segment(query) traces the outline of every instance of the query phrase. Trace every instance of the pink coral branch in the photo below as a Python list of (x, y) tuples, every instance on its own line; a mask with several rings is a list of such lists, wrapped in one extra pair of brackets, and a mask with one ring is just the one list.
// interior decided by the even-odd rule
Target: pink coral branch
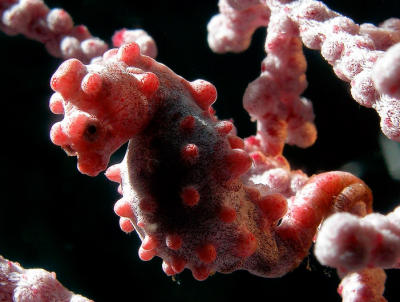
[(382, 269), (378, 268), (372, 269), (366, 269), (356, 273), (352, 273), (345, 276), (341, 282), (338, 291), (342, 297), (344, 302), (386, 302), (387, 300), (382, 296), (384, 291), (384, 286), (386, 279), (386, 275)]
[(259, 78), (248, 85), (243, 98), (243, 105), (253, 119), (258, 121), (257, 128), (257, 135), (255, 139), (259, 140), (262, 150), (268, 154), (275, 155), (282, 153), (285, 142), (305, 148), (313, 144), (316, 139), (316, 130), (313, 122), (314, 116), (311, 103), (307, 99), (299, 97), (307, 86), (305, 75), (307, 65), (302, 50), (301, 41), (298, 36), (298, 30), (294, 23), (282, 12), (281, 14), (272, 14), (268, 27), (270, 31), (268, 35), (265, 47), (268, 53), (262, 64), (262, 72)]
[[(288, 43), (288, 35), (301, 38), (306, 47), (320, 50), (322, 55), (332, 66), (337, 76), (346, 82), (350, 82), (352, 95), (357, 102), (364, 106), (374, 108), (381, 117), (381, 129), (390, 139), (400, 141), (400, 110), (397, 84), (395, 75), (398, 66), (396, 58), (399, 52), (399, 47), (394, 47), (388, 52), (388, 48), (399, 42), (400, 23), (399, 19), (390, 19), (378, 27), (368, 24), (358, 25), (351, 20), (331, 10), (321, 2), (313, 0), (299, 1), (263, 1), (230, 1), (220, 0), (221, 13), (212, 20), (223, 20), (225, 25), (221, 26), (215, 21), (210, 22), (208, 29), (210, 46), (217, 52), (236, 51), (243, 50), (248, 47), (249, 37), (243, 43), (241, 38), (252, 34), (257, 26), (268, 26), (268, 31), (266, 47), (268, 65), (263, 63), (263, 74), (253, 85), (260, 82), (257, 88), (250, 86), (248, 94), (255, 95), (256, 99), (253, 103), (260, 102), (259, 97), (266, 99), (257, 108), (280, 108), (288, 110), (281, 102), (280, 95), (287, 90), (276, 85), (276, 80), (266, 77), (273, 71), (279, 71), (285, 74), (286, 64), (271, 64), (274, 60), (274, 53), (268, 41), (273, 37), (280, 37)], [(295, 123), (301, 129), (299, 137), (304, 137), (299, 145), (310, 145), (315, 139), (315, 131), (312, 124), (312, 111), (308, 110), (298, 116), (307, 123)], [(258, 7), (253, 20), (257, 20), (261, 10), (265, 11), (265, 15), (271, 15), (269, 23), (259, 23), (249, 26), (249, 18), (231, 17), (248, 13), (249, 7)], [(285, 132), (285, 123), (279, 118), (281, 125), (276, 129), (271, 130), (267, 141), (276, 141), (275, 145), (281, 146), (287, 136)], [(268, 128), (265, 124), (272, 124), (271, 120), (264, 121), (259, 115), (255, 115), (256, 110), (246, 105), (249, 101), (245, 97), (244, 102), (251, 116), (260, 121), (258, 128), (263, 130), (262, 133), (268, 133)], [(297, 69), (302, 70), (303, 60), (292, 60), (292, 67), (298, 65)], [(287, 19), (291, 21), (298, 32), (284, 24)], [(298, 87), (300, 94), (305, 87), (304, 78)], [(376, 63), (387, 51), (386, 59)], [(384, 67), (393, 63), (389, 70)], [(390, 87), (384, 85), (385, 79)], [(224, 41), (220, 46), (218, 41)], [(289, 136), (288, 142), (292, 143)], [(244, 3), (242, 7), (239, 3)], [(261, 137), (262, 141), (266, 139)]]
[(19, 263), (7, 260), (0, 256), (0, 302), (12, 302), (10, 301), (20, 302), (94, 302), (80, 295), (75, 294), (62, 286), (60, 282), (56, 278), (56, 274), (53, 272), (51, 273), (42, 269), (25, 269), (21, 267)]
[[(75, 58), (87, 63), (92, 59), (102, 55), (108, 48), (107, 43), (100, 39), (92, 36), (86, 26), (82, 25), (75, 26), (71, 17), (65, 10), (56, 8), (50, 10), (42, 0), (0, 0), (0, 30), (10, 35), (22, 34), (31, 39), (44, 43), (48, 52), (55, 57), (64, 59)], [(115, 37), (113, 39), (114, 45), (119, 47), (122, 43), (135, 42), (142, 46), (142, 51), (149, 56), (155, 57), (157, 53), (155, 43), (151, 37), (143, 30), (122, 30), (115, 33)]]
[(78, 58), (86, 62), (90, 61), (91, 58), (101, 55), (108, 47), (106, 43), (99, 39), (92, 36), (85, 26), (74, 26), (71, 16), (65, 11), (61, 9), (49, 9), (42, 0), (34, 0), (6, 1), (4, 0), (0, 2), (1, 30), (9, 34), (22, 34), (31, 39), (37, 40), (45, 44), (46, 48), (51, 55), (61, 58)]
[(321, 263), (330, 266), (335, 267), (342, 271), (355, 271), (370, 267), (395, 268), (399, 267), (400, 255), (400, 208), (395, 208), (397, 209), (386, 216), (376, 213), (370, 214), (362, 218), (359, 218), (347, 213), (336, 214), (327, 219), (321, 228), (315, 248), (315, 253)]
[[(328, 8), (319, 1), (303, 1), (298, 7), (293, 8), (292, 15), (299, 25), (300, 35), (305, 45), (313, 49), (320, 49), (323, 56), (333, 67), (334, 71), (339, 78), (350, 83), (353, 98), (361, 105), (374, 108), (381, 117), (381, 128), (384, 134), (396, 141), (400, 141), (400, 112), (399, 99), (386, 94), (381, 90), (377, 92), (373, 78), (375, 65), (379, 58), (383, 56), (388, 48), (399, 41), (400, 19), (392, 19), (378, 29), (370, 25), (359, 26), (350, 19), (339, 15)], [(374, 35), (371, 34), (374, 28)]]

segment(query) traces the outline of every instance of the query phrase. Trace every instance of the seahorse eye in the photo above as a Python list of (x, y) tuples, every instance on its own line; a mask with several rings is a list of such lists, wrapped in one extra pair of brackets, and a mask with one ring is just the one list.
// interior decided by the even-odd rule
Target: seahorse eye
[(92, 124), (88, 124), (84, 132), (84, 138), (89, 141), (92, 142), (96, 140), (98, 135), (98, 127), (96, 125)]

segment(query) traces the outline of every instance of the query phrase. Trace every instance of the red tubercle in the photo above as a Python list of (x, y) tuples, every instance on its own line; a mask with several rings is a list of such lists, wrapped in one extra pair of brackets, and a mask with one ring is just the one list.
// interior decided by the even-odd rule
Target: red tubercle
[(250, 168), (252, 164), (252, 160), (247, 152), (241, 149), (232, 149), (231, 153), (225, 156), (225, 162), (231, 179), (234, 179), (247, 172)]
[(82, 79), (87, 72), (86, 66), (80, 61), (76, 59), (69, 59), (61, 64), (57, 70), (52, 77), (50, 81), (51, 88), (55, 91), (60, 93), (65, 99), (69, 99), (72, 95), (76, 93), (80, 87)]
[(106, 169), (105, 175), (109, 180), (115, 182), (120, 183), (122, 182), (121, 178), (120, 165), (118, 164), (110, 166), (107, 170)]
[(228, 121), (221, 121), (216, 124), (215, 128), (218, 133), (222, 135), (226, 135), (230, 133), (232, 131), (233, 127), (233, 126), (232, 122)]
[(57, 114), (63, 114), (64, 112), (63, 98), (60, 93), (55, 92), (51, 97), (49, 103), (49, 107), (52, 113)]
[(83, 174), (85, 174), (93, 177), (98, 175), (99, 173), (107, 168), (109, 157), (106, 156), (101, 154), (88, 152), (88, 153), (79, 156), (78, 161), (77, 167), (79, 171)]
[(163, 261), (162, 265), (162, 269), (167, 276), (172, 276), (176, 274), (176, 273), (172, 266), (168, 263), (164, 261)]
[(266, 196), (257, 201), (257, 205), (258, 205), (262, 212), (267, 218), (270, 222), (274, 222), (278, 220), (284, 216), (287, 211), (287, 202), (286, 198), (282, 195), (278, 193), (274, 193)]
[(137, 62), (140, 57), (140, 49), (137, 43), (131, 42), (133, 43), (128, 43), (123, 45), (119, 48), (118, 53), (117, 55), (119, 60), (130, 66), (132, 66)]
[(193, 129), (195, 125), (195, 118), (191, 115), (189, 115), (182, 119), (182, 121), (180, 123), (180, 129), (183, 131), (189, 131)]
[(81, 87), (82, 91), (88, 95), (95, 95), (101, 90), (103, 83), (102, 79), (100, 75), (95, 73), (90, 73), (86, 74), (81, 83)]
[(187, 263), (187, 262), (183, 257), (179, 256), (172, 256), (171, 265), (173, 269), (176, 273), (181, 273), (184, 269)]
[(235, 209), (228, 206), (222, 206), (219, 213), (219, 217), (222, 222), (227, 223), (231, 223), (234, 221), (235, 221), (237, 214)]
[(199, 149), (197, 145), (193, 144), (187, 144), (182, 148), (181, 153), (182, 159), (186, 162), (190, 163), (194, 163), (195, 161), (199, 156)]
[(217, 252), (215, 247), (214, 245), (210, 243), (206, 243), (198, 248), (196, 251), (198, 258), (204, 263), (208, 264), (214, 262), (217, 256)]
[(173, 250), (179, 250), (182, 246), (183, 241), (181, 236), (177, 234), (168, 234), (166, 238), (166, 243), (167, 247)]
[[(50, 132), (50, 136), (51, 140), (54, 144), (59, 146), (63, 146), (63, 147), (69, 144), (69, 139), (65, 132), (63, 131), (61, 122), (56, 122), (52, 127)], [(68, 153), (72, 155), (74, 153), (72, 152)]]
[(115, 203), (114, 207), (114, 211), (117, 215), (121, 217), (125, 217), (131, 219), (131, 220), (135, 220), (135, 215), (132, 207), (130, 203), (126, 200), (122, 198)]
[(210, 270), (207, 266), (203, 265), (204, 266), (198, 266), (193, 268), (192, 270), (192, 274), (194, 278), (198, 281), (203, 281), (207, 279), (210, 274)]
[(159, 87), (159, 80), (157, 76), (154, 73), (150, 72), (145, 72), (147, 73), (139, 74), (135, 74), (135, 77), (140, 80), (141, 85), (140, 90), (145, 96), (149, 98), (150, 97), (156, 92)]
[(228, 137), (228, 141), (232, 149), (244, 149), (245, 145), (243, 140), (239, 137), (235, 135), (229, 135)]
[(203, 110), (208, 111), (208, 109), (215, 101), (217, 96), (217, 92), (215, 86), (208, 82), (203, 80), (195, 80), (197, 81), (190, 82), (190, 86), (192, 89), (192, 94), (198, 106)]
[(142, 243), (141, 247), (145, 250), (152, 250), (158, 247), (159, 246), (159, 242), (157, 238), (155, 237), (156, 236), (146, 235)]
[(236, 247), (236, 249), (235, 254), (239, 257), (243, 258), (247, 258), (251, 256), (256, 250), (258, 246), (257, 240), (255, 236), (250, 232), (246, 229), (243, 229), (240, 234), (239, 237)]
[(129, 218), (121, 217), (119, 221), (120, 229), (126, 233), (131, 233), (134, 229), (134, 227), (130, 219)]
[(142, 261), (149, 261), (153, 259), (156, 254), (156, 250), (155, 249), (151, 250), (146, 250), (142, 248), (142, 245), (139, 249), (138, 253), (139, 257)]
[(198, 203), (200, 199), (200, 195), (198, 191), (192, 186), (188, 186), (184, 188), (183, 189), (180, 196), (184, 204), (189, 206), (192, 207), (198, 204)]

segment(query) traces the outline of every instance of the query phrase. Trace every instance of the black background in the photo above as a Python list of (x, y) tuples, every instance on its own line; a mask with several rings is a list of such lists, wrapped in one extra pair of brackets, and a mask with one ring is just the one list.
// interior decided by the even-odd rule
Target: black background
[[(203, 282), (195, 281), (187, 270), (174, 281), (162, 272), (160, 258), (147, 262), (140, 261), (137, 255), (139, 240), (135, 234), (125, 235), (118, 227), (118, 217), (112, 212), (114, 201), (119, 198), (115, 185), (106, 180), (102, 175), (92, 178), (82, 175), (76, 170), (76, 159), (67, 157), (62, 150), (51, 144), (48, 133), (52, 124), (60, 119), (48, 111), (49, 79), (61, 61), (49, 56), (41, 44), (21, 37), (8, 37), (0, 32), (0, 55), (1, 153), (0, 254), (27, 267), (40, 267), (56, 272), (60, 281), (67, 287), (97, 301), (135, 301), (142, 296), (147, 301), (229, 301), (241, 297), (251, 300), (258, 296), (265, 301), (341, 301), (336, 292), (338, 281), (335, 271), (319, 265), (311, 254), (298, 269), (280, 279), (266, 279), (253, 276), (244, 271), (227, 275), (217, 274)], [(155, 38), (159, 51), (158, 60), (189, 80), (203, 78), (213, 83), (218, 89), (219, 96), (215, 107), (220, 118), (233, 118), (242, 137), (254, 134), (255, 126), (241, 106), (241, 98), (246, 85), (258, 76), (263, 53), (264, 29), (257, 31), (250, 49), (242, 54), (215, 55), (209, 49), (206, 42), (206, 24), (217, 11), (217, 1), (129, 1), (115, 0), (47, 1), (48, 7), (63, 7), (71, 14), (77, 24), (85, 24), (94, 35), (109, 41), (114, 30), (124, 27), (145, 29)], [(284, 153), (295, 168), (301, 168), (310, 174), (339, 169), (353, 171), (372, 188), (375, 198), (375, 210), (388, 213), (400, 200), (400, 184), (388, 175), (379, 143), (381, 137), (378, 118), (374, 111), (360, 106), (349, 97), (349, 86), (335, 77), (330, 66), (321, 59), (318, 52), (307, 50), (309, 87), (304, 95), (313, 101), (319, 137), (315, 145), (305, 150), (286, 146)], [(332, 8), (354, 19), (358, 23), (369, 22), (377, 24), (388, 17), (400, 17), (400, 3), (396, 0), (367, 0), (339, 1), (324, 1)], [(400, 272), (389, 271), (386, 296), (391, 301), (400, 301), (398, 286)], [(112, 159), (112, 164), (122, 160), (123, 151), (119, 151)]]

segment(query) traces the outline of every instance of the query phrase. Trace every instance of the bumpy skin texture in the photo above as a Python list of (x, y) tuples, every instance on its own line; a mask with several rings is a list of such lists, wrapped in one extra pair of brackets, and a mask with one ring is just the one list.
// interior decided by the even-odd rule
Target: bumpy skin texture
[(0, 302), (55, 302), (94, 302), (80, 295), (77, 295), (63, 287), (56, 278), (56, 274), (48, 272), (42, 269), (25, 269), (21, 267), (19, 263), (9, 261), (0, 256)]
[[(65, 113), (65, 119), (61, 122), (54, 125), (51, 131), (51, 138), (54, 143), (63, 147), (66, 152), (72, 155), (78, 154), (78, 169), (83, 173), (94, 176), (106, 168), (111, 154), (131, 137), (146, 126), (155, 110), (156, 102), (149, 103), (148, 99), (158, 87), (159, 81), (153, 73), (146, 73), (136, 68), (127, 69), (117, 64), (103, 65), (101, 59), (96, 60), (93, 64), (86, 66), (76, 59), (72, 59), (63, 63), (51, 79), (51, 86), (57, 92), (52, 96), (50, 104), (52, 111), (59, 114)], [(121, 47), (119, 52), (115, 49), (109, 51), (103, 56), (104, 60), (111, 60), (115, 58), (125, 61), (133, 60), (134, 55), (139, 57), (139, 48), (137, 44), (132, 47)], [(145, 64), (152, 64), (151, 58), (147, 57)], [(120, 89), (111, 89), (117, 86)]]
[(107, 165), (109, 156), (113, 151), (130, 138), (128, 151), (122, 163), (109, 169), (106, 174), (110, 179), (121, 183), (120, 191), (124, 196), (115, 204), (115, 212), (121, 217), (120, 226), (126, 232), (137, 231), (143, 242), (138, 253), (142, 260), (149, 260), (157, 255), (164, 259), (163, 268), (168, 275), (179, 273), (185, 268), (191, 269), (196, 279), (203, 280), (214, 271), (226, 273), (241, 269), (266, 277), (280, 276), (295, 268), (307, 254), (318, 226), (324, 217), (334, 211), (348, 211), (361, 215), (371, 211), (372, 195), (364, 183), (349, 173), (333, 172), (317, 175), (310, 178), (300, 171), (292, 171), (283, 156), (265, 156), (255, 139), (248, 138), (245, 142), (235, 135), (232, 123), (218, 120), (210, 106), (215, 101), (216, 91), (213, 85), (201, 80), (189, 82), (178, 76), (165, 66), (146, 56), (140, 54), (137, 44), (124, 44), (119, 50), (111, 50), (87, 67), (76, 60), (65, 61), (52, 78), (52, 86), (56, 91), (55, 96), (65, 116), (63, 121), (53, 126), (52, 141), (78, 156), (78, 166), (81, 172), (94, 176)]

